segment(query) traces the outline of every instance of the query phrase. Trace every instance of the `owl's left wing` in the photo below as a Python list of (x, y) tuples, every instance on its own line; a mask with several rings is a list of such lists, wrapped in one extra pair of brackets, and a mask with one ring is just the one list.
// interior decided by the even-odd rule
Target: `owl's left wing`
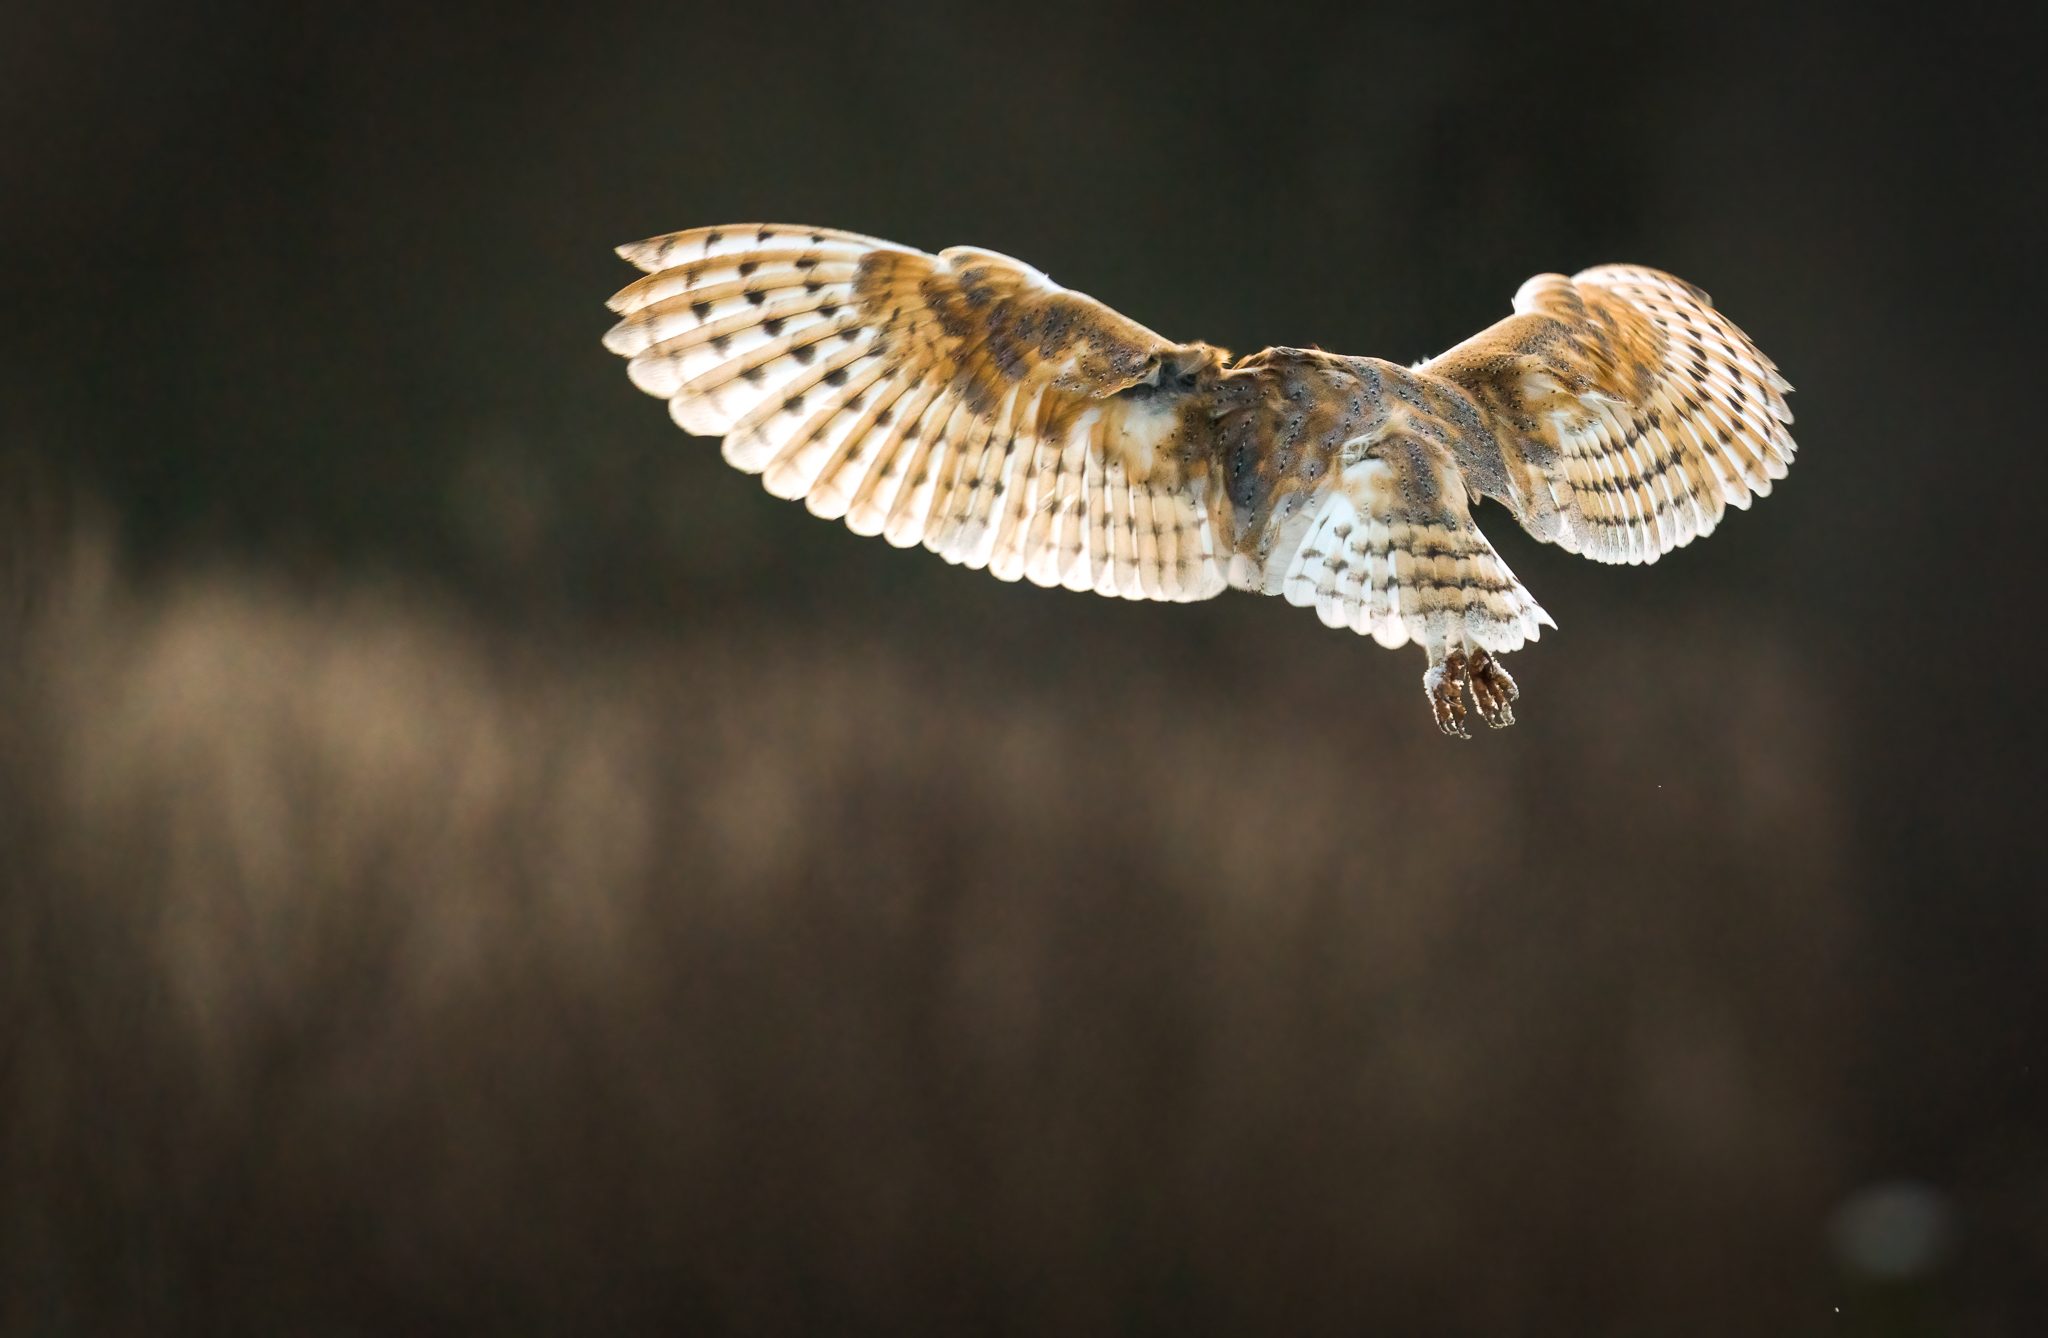
[(668, 401), (674, 421), (694, 434), (721, 437), (727, 462), (762, 477), (769, 491), (901, 547), (920, 543), (951, 561), (1017, 579), (1135, 599), (1205, 599), (1225, 588), (1218, 519), (1229, 503), (1212, 486), (1211, 420), (1201, 398), (1221, 361), (1220, 349), (1172, 342), (1016, 260), (959, 247), (935, 256), (855, 233), (750, 223), (675, 233), (618, 248), (647, 274), (610, 300), (621, 319), (605, 338), (641, 389)]
[(1531, 533), (1602, 562), (1645, 563), (1712, 531), (1730, 504), (1742, 510), (1785, 475), (1795, 451), (1786, 396), (1791, 387), (1768, 357), (1697, 287), (1648, 266), (1603, 265), (1569, 277), (1550, 273), (1532, 278), (1517, 292), (1512, 316), (1419, 368), (1457, 384), (1488, 411), (1490, 426), (1507, 452), (1508, 502)]

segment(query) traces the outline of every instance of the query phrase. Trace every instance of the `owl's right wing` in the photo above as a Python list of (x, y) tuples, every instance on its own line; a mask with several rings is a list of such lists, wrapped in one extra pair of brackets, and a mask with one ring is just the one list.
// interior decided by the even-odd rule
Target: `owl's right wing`
[(723, 437), (723, 457), (783, 498), (803, 498), (811, 512), (999, 576), (1130, 598), (1200, 600), (1223, 590), (1228, 501), (1214, 486), (1211, 418), (1202, 399), (1222, 359), (1220, 349), (1172, 342), (1016, 260), (959, 247), (935, 256), (854, 233), (749, 223), (679, 232), (618, 248), (647, 274), (610, 300), (621, 319), (605, 338), (641, 389), (668, 401), (675, 422), (696, 435)]
[(1459, 386), (1486, 408), (1507, 455), (1514, 510), (1531, 533), (1603, 562), (1644, 563), (1713, 531), (1728, 505), (1743, 509), (1785, 475), (1794, 453), (1787, 383), (1770, 359), (1700, 289), (1661, 271), (1639, 266), (1603, 265), (1572, 276), (1542, 274), (1525, 283), (1514, 300), (1515, 314), (1420, 367)]

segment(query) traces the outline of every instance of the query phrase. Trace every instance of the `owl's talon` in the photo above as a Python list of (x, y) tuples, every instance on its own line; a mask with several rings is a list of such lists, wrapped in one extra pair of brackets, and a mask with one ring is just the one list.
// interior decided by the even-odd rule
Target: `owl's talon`
[(1513, 704), (1519, 697), (1519, 687), (1499, 662), (1482, 649), (1473, 653), (1469, 662), (1469, 679), (1474, 705), (1489, 726), (1496, 729), (1505, 728), (1515, 723)]
[(1467, 713), (1465, 700), (1468, 672), (1466, 657), (1462, 651), (1454, 650), (1441, 662), (1431, 665), (1424, 675), (1424, 686), (1436, 724), (1448, 736), (1464, 739), (1472, 737), (1465, 722)]

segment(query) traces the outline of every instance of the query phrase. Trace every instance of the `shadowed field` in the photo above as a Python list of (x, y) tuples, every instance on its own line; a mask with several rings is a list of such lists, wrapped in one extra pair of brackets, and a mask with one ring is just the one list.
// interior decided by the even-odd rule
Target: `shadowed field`
[(1518, 731), (1458, 749), (1409, 711), (1344, 709), (1306, 671), (1225, 655), (1200, 675), (1104, 643), (1084, 685), (962, 659), (943, 668), (842, 627), (718, 626), (575, 637), (490, 627), (390, 586), (307, 592), (213, 568), (133, 584), (91, 543), (39, 584), (5, 640), (6, 1032), (0, 1172), (0, 1326), (10, 1332), (379, 1331), (462, 1321), (503, 1328), (665, 1321), (810, 1332), (905, 1325), (1051, 1331), (1382, 1323), (1424, 1330), (1540, 1331), (1545, 1314), (1609, 1325), (1682, 1302), (1681, 1333), (1818, 1306), (1829, 1267), (1818, 1226), (1842, 1186), (1843, 961), (1854, 945), (1825, 703), (1768, 643), (1715, 655), (1713, 700), (1754, 727), (1734, 733), (1688, 711), (1704, 624), (1640, 629), (1617, 673), (1673, 685), (1632, 708), (1666, 713), (1557, 749), (1603, 701), (1598, 684), (1555, 679)]

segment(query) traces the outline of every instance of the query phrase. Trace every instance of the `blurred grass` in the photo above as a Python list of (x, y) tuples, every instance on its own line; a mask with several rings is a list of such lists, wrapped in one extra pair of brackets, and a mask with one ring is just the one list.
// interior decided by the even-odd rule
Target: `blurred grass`
[(751, 1331), (1356, 1329), (1545, 1333), (1546, 1315), (1591, 1332), (1723, 1333), (1826, 1314), (1820, 1222), (1839, 1187), (1844, 951), (1854, 935), (1827, 701), (1774, 644), (1705, 616), (1622, 629), (1599, 676), (1552, 676), (1516, 731), (1460, 747), (1436, 737), (1410, 683), (1400, 717), (1329, 682), (1323, 667), (1242, 642), (1187, 654), (1108, 640), (1071, 649), (1079, 675), (882, 638), (852, 622), (701, 621), (673, 629), (521, 627), (396, 583), (289, 584), (222, 563), (125, 574), (114, 544), (59, 509), (9, 530), (42, 556), (15, 565), (0, 687), (5, 1029), (0, 1029), (0, 1328), (8, 1332), (370, 1332), (466, 1325), (509, 1331), (662, 1324)]

